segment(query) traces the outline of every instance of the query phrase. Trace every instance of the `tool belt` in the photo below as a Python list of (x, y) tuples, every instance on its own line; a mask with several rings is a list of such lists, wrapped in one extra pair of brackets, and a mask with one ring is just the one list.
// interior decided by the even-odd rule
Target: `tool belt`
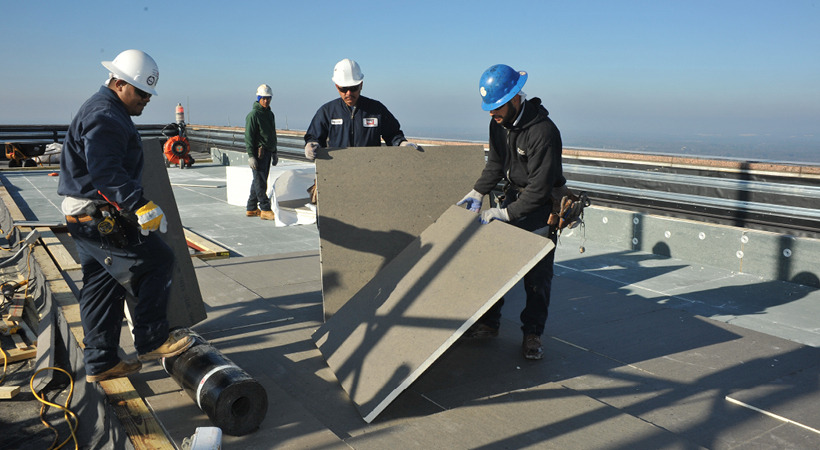
[(66, 216), (66, 221), (70, 223), (79, 223), (92, 222), (102, 238), (106, 238), (114, 247), (123, 248), (128, 245), (128, 239), (125, 231), (126, 221), (125, 217), (117, 210), (108, 205), (101, 205), (96, 207), (95, 212), (91, 215), (85, 214)]
[[(94, 220), (94, 216), (86, 214), (79, 214), (81, 215), (66, 216), (66, 221), (70, 223), (82, 223)], [(105, 211), (110, 213), (111, 209), (108, 205), (102, 205), (97, 208), (100, 211)]]
[(584, 208), (590, 206), (591, 202), (585, 192), (573, 193), (565, 185), (551, 190), (553, 210), (548, 220), (549, 225), (557, 228), (559, 235), (562, 229), (568, 228), (572, 229), (583, 223)]

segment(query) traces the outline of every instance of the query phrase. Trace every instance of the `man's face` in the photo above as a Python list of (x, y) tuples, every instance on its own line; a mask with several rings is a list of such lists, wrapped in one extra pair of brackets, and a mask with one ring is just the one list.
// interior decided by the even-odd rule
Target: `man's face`
[(513, 100), (509, 101), (500, 107), (489, 112), (493, 120), (502, 125), (507, 125), (512, 124), (515, 119), (517, 114), (517, 110), (514, 104)]
[(150, 102), (151, 94), (145, 92), (128, 83), (123, 80), (115, 80), (114, 89), (120, 99), (124, 104), (130, 116), (140, 116), (146, 105)]
[(271, 97), (261, 97), (259, 100), (260, 105), (264, 108), (266, 108), (270, 107), (271, 99)]
[(355, 106), (357, 102), (360, 95), (361, 90), (363, 83), (354, 86), (348, 87), (342, 87), (335, 85), (341, 97), (347, 106), (351, 107)]

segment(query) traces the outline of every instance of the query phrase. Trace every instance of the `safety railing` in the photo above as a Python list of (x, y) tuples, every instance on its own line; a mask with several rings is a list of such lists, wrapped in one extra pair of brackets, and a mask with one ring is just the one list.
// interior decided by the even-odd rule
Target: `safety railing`
[[(750, 228), (816, 238), (820, 237), (820, 164), (798, 164), (732, 159), (565, 148), (563, 154), (564, 170), (570, 188), (586, 191), (595, 205), (616, 207), (633, 211)], [(194, 125), (188, 124), (186, 130), (192, 150), (209, 153), (211, 148), (232, 151), (244, 152), (244, 128)], [(46, 144), (64, 139), (67, 125), (0, 125), (0, 143), (12, 142)], [(279, 152), (285, 157), (305, 161), (303, 131), (277, 130)], [(161, 131), (166, 125), (138, 125), (143, 138), (164, 138)], [(477, 142), (413, 140), (423, 145), (475, 145)]]

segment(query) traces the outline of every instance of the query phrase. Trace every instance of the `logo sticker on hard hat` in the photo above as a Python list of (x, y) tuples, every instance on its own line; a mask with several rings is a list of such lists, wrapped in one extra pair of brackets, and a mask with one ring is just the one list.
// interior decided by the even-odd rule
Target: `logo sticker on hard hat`
[(156, 80), (154, 76), (153, 75), (148, 77), (147, 76), (146, 82), (149, 86), (153, 86), (155, 84)]
[(483, 98), (484, 97), (487, 95), (487, 92), (484, 86), (481, 86), (480, 89), (480, 94)]

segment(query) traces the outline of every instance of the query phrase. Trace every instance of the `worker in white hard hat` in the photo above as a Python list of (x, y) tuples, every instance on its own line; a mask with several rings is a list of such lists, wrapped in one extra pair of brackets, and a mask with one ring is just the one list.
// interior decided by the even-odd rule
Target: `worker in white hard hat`
[(350, 59), (344, 59), (335, 64), (332, 80), (340, 97), (325, 104), (316, 112), (304, 137), (306, 143), (305, 154), (308, 159), (314, 160), (318, 148), (331, 147), (337, 148), (348, 147), (380, 146), (383, 138), (386, 145), (419, 147), (415, 144), (408, 142), (400, 128), (400, 124), (385, 106), (380, 102), (361, 95), (363, 87), (363, 74), (358, 63)]
[[(167, 317), (167, 308), (174, 262), (173, 253), (155, 231), (166, 232), (167, 224), (162, 208), (145, 197), (141, 179), (144, 159), (141, 138), (131, 117), (140, 115), (156, 91), (159, 74), (156, 62), (147, 54), (139, 50), (125, 50), (112, 61), (101, 62), (109, 72), (107, 83), (81, 106), (68, 128), (61, 154), (58, 193), (64, 197), (61, 208), (65, 216), (67, 228), (76, 245), (83, 273), (83, 284), (79, 300), (81, 322), (84, 330), (84, 360), (87, 383), (97, 382), (133, 374), (141, 369), (140, 362), (178, 355), (192, 345), (192, 339), (185, 330), (170, 332)], [(138, 359), (122, 360), (118, 354), (120, 330), (124, 314), (124, 303), (127, 294), (137, 300), (130, 310)]]
[(274, 220), (275, 216), (271, 209), (271, 200), (267, 193), (267, 180), (271, 165), (278, 165), (277, 143), (275, 117), (271, 110), (272, 90), (267, 84), (262, 84), (257, 89), (255, 102), (250, 113), (246, 116), (245, 135), (245, 144), (248, 155), (249, 165), (253, 173), (253, 179), (246, 207), (246, 217), (259, 217), (264, 220)]

